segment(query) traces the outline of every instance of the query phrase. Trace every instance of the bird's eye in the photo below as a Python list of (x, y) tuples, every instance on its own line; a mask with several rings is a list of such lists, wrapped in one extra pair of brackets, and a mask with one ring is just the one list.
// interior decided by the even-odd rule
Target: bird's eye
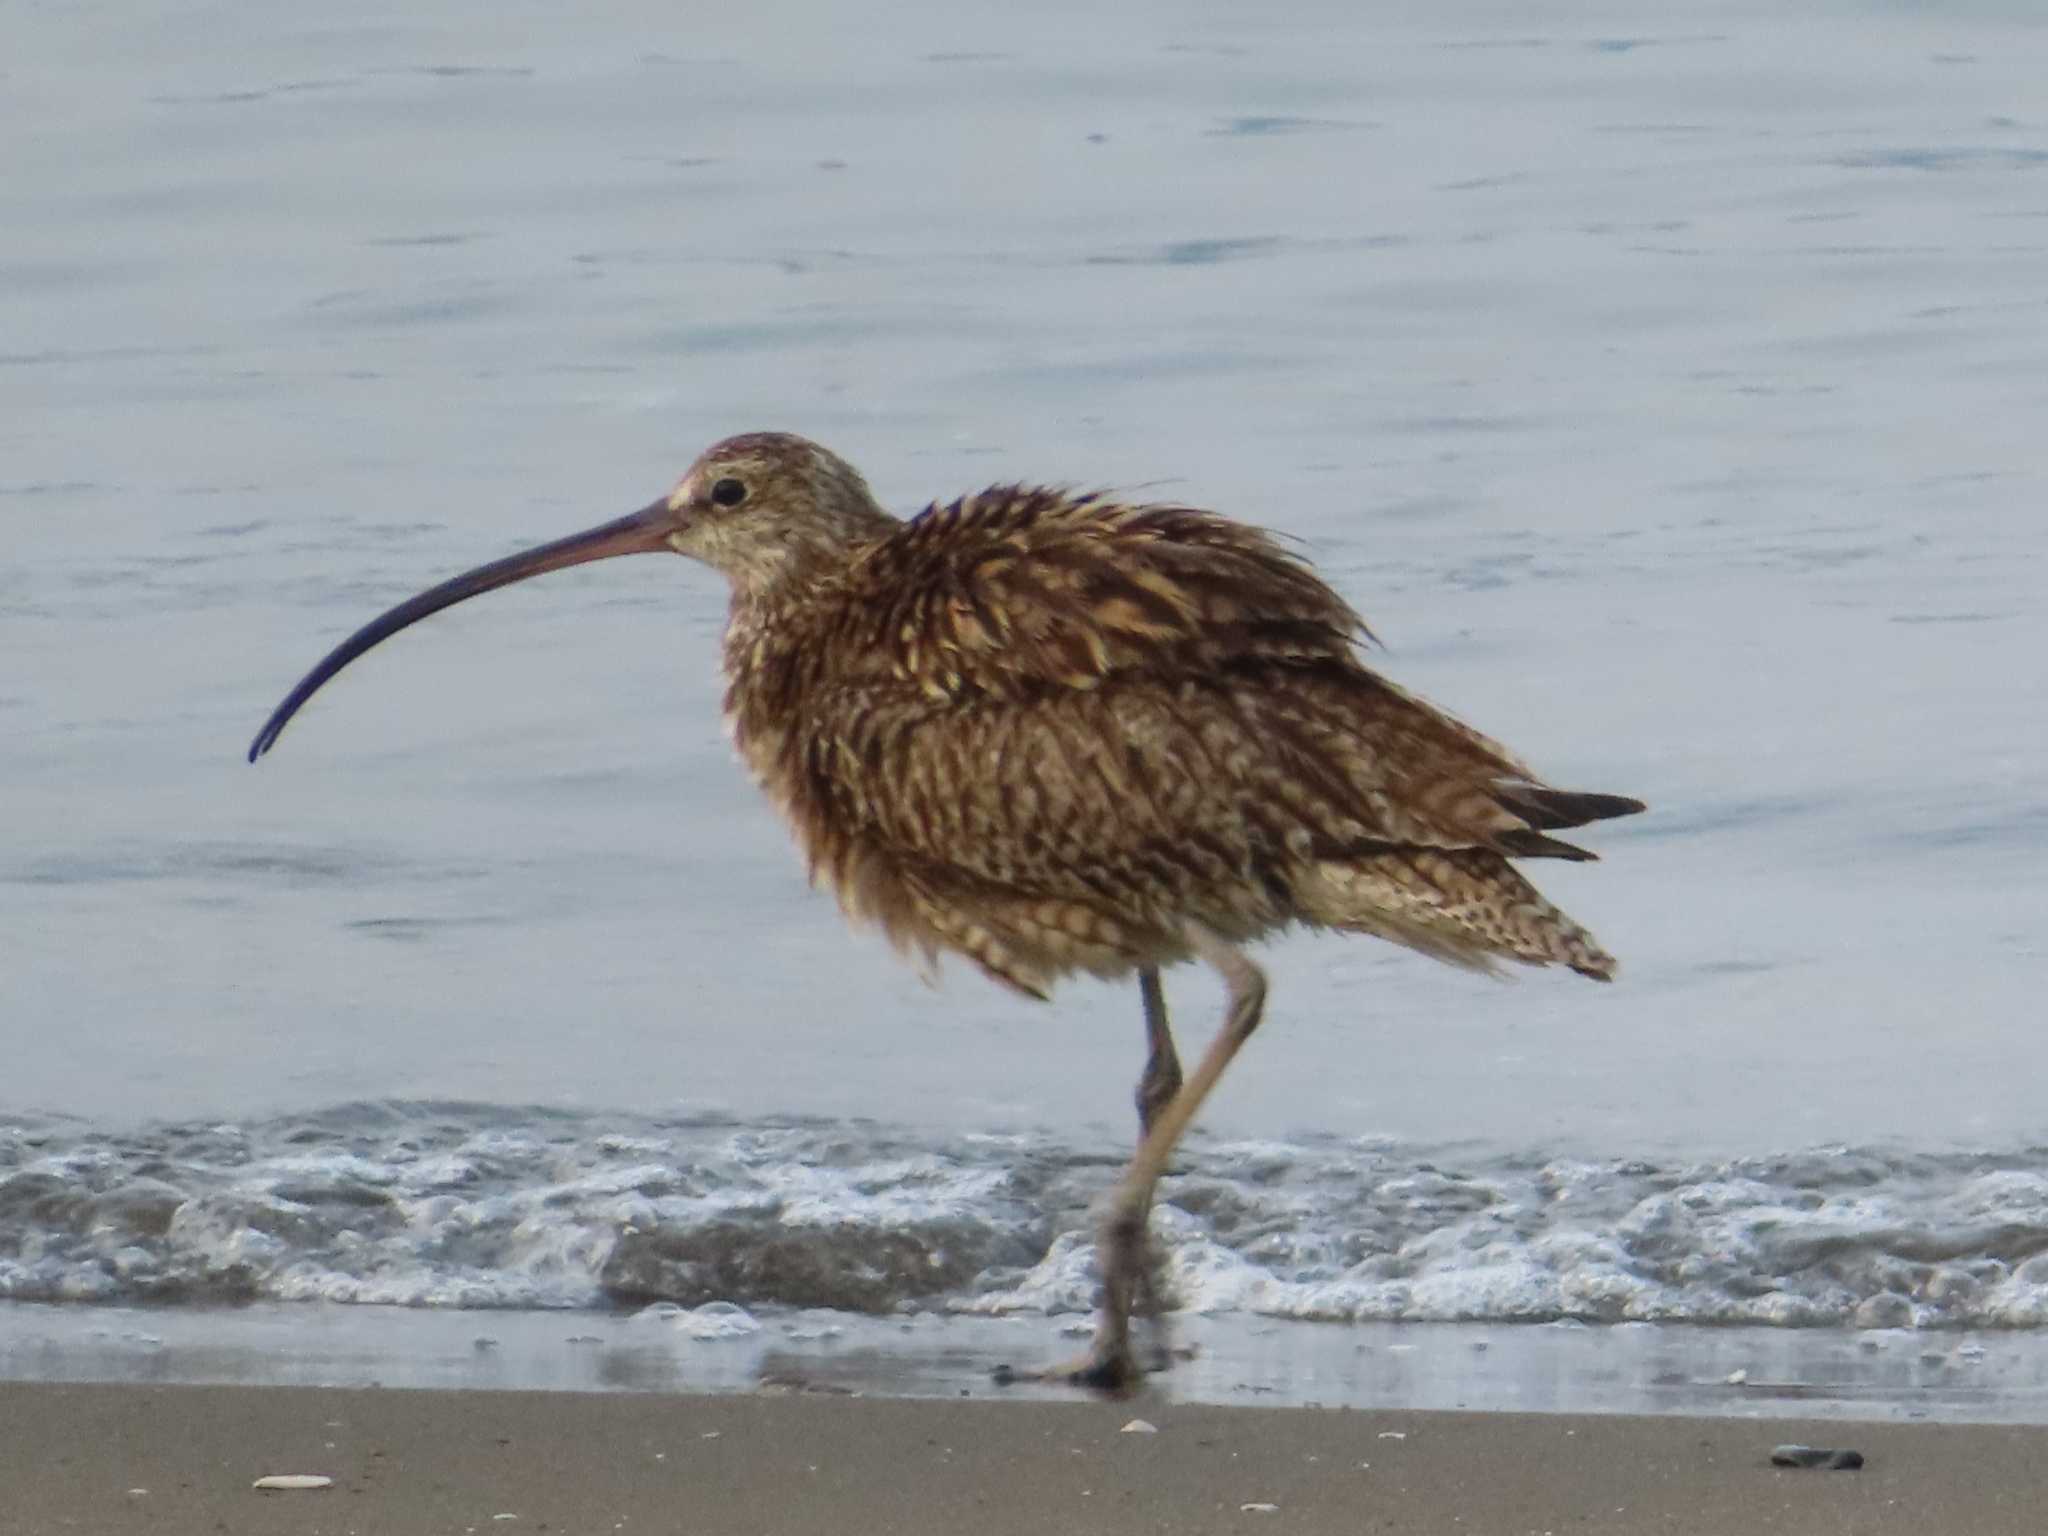
[(727, 476), (716, 481), (710, 489), (710, 498), (715, 504), (725, 507), (733, 507), (742, 503), (748, 495), (747, 487), (741, 480)]

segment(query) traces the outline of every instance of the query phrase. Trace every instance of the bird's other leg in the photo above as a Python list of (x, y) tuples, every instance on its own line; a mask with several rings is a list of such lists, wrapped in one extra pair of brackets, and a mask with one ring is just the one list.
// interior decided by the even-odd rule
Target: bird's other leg
[(1103, 1311), (1091, 1349), (1082, 1359), (1045, 1375), (1117, 1394), (1132, 1389), (1142, 1375), (1128, 1338), (1132, 1302), (1147, 1263), (1145, 1218), (1156, 1182), (1189, 1124), (1262, 1017), (1267, 990), (1264, 973), (1237, 949), (1206, 928), (1190, 921), (1186, 930), (1190, 948), (1222, 974), (1228, 993), (1224, 1021), (1194, 1071), (1149, 1125), (1134, 1157), (1108, 1199), (1100, 1229), (1098, 1257), (1103, 1279)]
[(1148, 966), (1140, 971), (1140, 986), (1149, 1055), (1135, 1091), (1135, 1101), (1140, 1123), (1140, 1143), (1149, 1131), (1158, 1115), (1180, 1090), (1183, 1082), (1182, 1070), (1170, 1029), (1160, 974), (1157, 968)]
[[(1148, 1051), (1147, 1061), (1136, 1088), (1135, 1099), (1140, 1125), (1140, 1147), (1160, 1113), (1183, 1086), (1183, 1074), (1171, 1032), (1159, 969), (1149, 966), (1141, 969), (1139, 977)], [(1165, 1369), (1171, 1359), (1164, 1318), (1168, 1304), (1158, 1248), (1148, 1240), (1144, 1243), (1144, 1260), (1133, 1304), (1134, 1315), (1151, 1322), (1151, 1346), (1147, 1352), (1146, 1369)], [(1151, 1201), (1148, 1196), (1142, 1221), (1149, 1223)]]

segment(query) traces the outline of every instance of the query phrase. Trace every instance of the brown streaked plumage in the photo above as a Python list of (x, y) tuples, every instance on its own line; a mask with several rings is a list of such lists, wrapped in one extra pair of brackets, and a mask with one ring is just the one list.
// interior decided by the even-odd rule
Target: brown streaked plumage
[[(1455, 964), (1488, 970), (1504, 959), (1611, 979), (1615, 961), (1520, 875), (1513, 857), (1593, 858), (1550, 833), (1644, 809), (1635, 799), (1552, 789), (1498, 745), (1382, 679), (1359, 659), (1364, 623), (1303, 561), (1265, 532), (1201, 510), (999, 485), (900, 521), (881, 509), (850, 465), (798, 436), (760, 432), (707, 449), (668, 496), (625, 518), (455, 577), (374, 620), (331, 652), (278, 707), (249, 750), (259, 758), (314, 691), (362, 651), (442, 607), (534, 574), (616, 554), (673, 551), (715, 566), (732, 585), (724, 647), (725, 713), (742, 757), (845, 912), (926, 960), (954, 952), (1010, 988), (1041, 999), (1064, 974), (1140, 975), (1149, 1055), (1138, 1089), (1141, 1143), (1103, 1219), (1104, 1312), (1093, 1350), (1067, 1377), (1114, 1389), (1137, 1379), (1128, 1318), (1157, 1309), (1158, 1289), (1144, 1228), (1154, 1185), (1180, 1135), (1262, 1013), (1266, 979), (1240, 946), (1292, 924), (1373, 934)], [(1158, 970), (1197, 957), (1220, 971), (1230, 992), (1223, 1029), (1185, 1081), (1169, 1030)]]

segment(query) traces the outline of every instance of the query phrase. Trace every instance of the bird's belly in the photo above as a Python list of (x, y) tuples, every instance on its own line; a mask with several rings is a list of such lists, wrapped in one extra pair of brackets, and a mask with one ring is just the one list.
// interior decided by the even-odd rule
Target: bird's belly
[(1237, 760), (1257, 758), (1262, 745), (1250, 721), (1233, 713), (1197, 715), (1163, 689), (1118, 688), (1027, 703), (997, 701), (954, 707), (923, 700), (843, 696), (770, 717), (739, 717), (734, 735), (749, 768), (802, 847), (814, 883), (830, 889), (849, 918), (880, 926), (899, 947), (924, 956), (958, 952), (1001, 981), (1038, 994), (1071, 970), (1110, 976), (1187, 957), (1189, 921), (1234, 941), (1251, 939), (1293, 920), (1292, 863), (1285, 809), (1247, 796)]

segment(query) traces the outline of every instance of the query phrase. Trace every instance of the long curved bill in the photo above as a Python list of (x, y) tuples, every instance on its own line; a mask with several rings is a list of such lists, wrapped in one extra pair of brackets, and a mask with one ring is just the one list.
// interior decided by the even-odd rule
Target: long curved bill
[(544, 545), (500, 559), (450, 579), (402, 603), (367, 624), (336, 646), (298, 683), (272, 713), (249, 748), (248, 759), (252, 764), (271, 749), (290, 720), (326, 682), (359, 656), (392, 635), (449, 606), (518, 581), (577, 564), (631, 554), (667, 551), (667, 536), (675, 530), (675, 518), (665, 497), (630, 515)]

